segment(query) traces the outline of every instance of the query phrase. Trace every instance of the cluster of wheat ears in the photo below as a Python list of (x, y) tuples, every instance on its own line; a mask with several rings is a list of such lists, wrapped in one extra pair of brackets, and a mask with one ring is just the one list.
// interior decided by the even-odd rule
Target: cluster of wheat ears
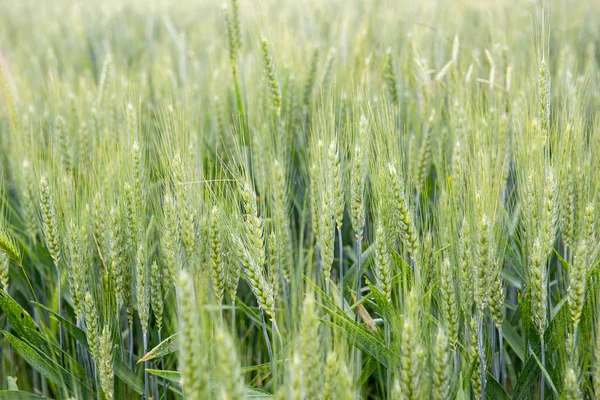
[(0, 1), (0, 399), (366, 399), (600, 399), (599, 239), (600, 177), (599, 3), (594, 1), (422, 1), (300, 0), (296, 2), (232, 0), (223, 7), (204, 0), (94, 1)]

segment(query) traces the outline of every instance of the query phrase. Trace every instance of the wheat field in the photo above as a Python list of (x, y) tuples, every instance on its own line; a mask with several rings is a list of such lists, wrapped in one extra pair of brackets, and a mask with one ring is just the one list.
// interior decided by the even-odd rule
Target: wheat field
[(286, 1), (264, 0), (110, 0), (91, 2), (68, 0), (0, 0), (0, 399), (321, 399), (325, 400), (384, 399), (600, 399), (600, 302), (598, 242), (600, 238), (600, 2), (589, 0), (422, 0), (310, 0)]

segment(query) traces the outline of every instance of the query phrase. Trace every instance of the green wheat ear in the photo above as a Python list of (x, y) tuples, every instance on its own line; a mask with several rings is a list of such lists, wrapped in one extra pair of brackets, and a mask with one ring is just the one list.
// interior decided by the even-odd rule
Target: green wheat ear
[(99, 338), (99, 345), (97, 366), (100, 383), (106, 399), (111, 400), (114, 398), (114, 380), (113, 357), (113, 344), (109, 324), (103, 326), (102, 332)]
[(0, 252), (0, 282), (1, 288), (4, 292), (8, 293), (9, 283), (9, 259), (6, 255), (5, 253)]
[(0, 84), (8, 111), (14, 130), (18, 131), (20, 127), (15, 105), (15, 91), (11, 81), (9, 80), (8, 71), (5, 61), (0, 52)]
[(416, 262), (418, 253), (419, 243), (417, 232), (412, 213), (405, 195), (404, 182), (398, 175), (394, 166), (390, 163), (388, 166), (388, 174), (390, 185), (390, 199), (395, 215), (398, 220), (398, 232), (401, 239), (403, 241), (412, 260)]
[(218, 207), (214, 206), (211, 211), (210, 219), (209, 240), (210, 257), (211, 275), (214, 293), (218, 304), (221, 305), (223, 300), (225, 285), (225, 265), (222, 258), (222, 249), (221, 234), (219, 224), (220, 213)]
[(40, 181), (40, 206), (42, 217), (42, 223), (45, 241), (55, 266), (58, 268), (61, 255), (60, 241), (58, 224), (55, 201), (48, 180), (43, 176)]
[(281, 96), (279, 84), (276, 76), (275, 67), (273, 60), (272, 54), (271, 54), (267, 40), (263, 37), (261, 40), (262, 52), (265, 71), (269, 89), (271, 94), (273, 106), (276, 112), (277, 117), (279, 117), (281, 112)]
[(319, 397), (322, 392), (323, 388), (320, 369), (320, 362), (319, 357), (321, 344), (314, 338), (318, 337), (318, 333), (320, 322), (315, 309), (315, 301), (312, 293), (307, 293), (304, 299), (302, 309), (302, 318), (300, 330), (300, 339), (298, 351), (302, 360), (304, 381), (304, 387), (307, 398), (314, 399)]
[(221, 383), (219, 390), (221, 399), (242, 400), (245, 395), (245, 389), (243, 376), (238, 354), (233, 338), (223, 327), (216, 328), (215, 339), (217, 358), (217, 370)]
[(22, 254), (20, 249), (17, 245), (13, 235), (9, 233), (4, 229), (0, 228), (0, 251), (6, 254), (7, 257), (14, 262), (19, 265), (21, 265), (22, 259)]
[(439, 327), (434, 349), (434, 372), (432, 377), (434, 382), (433, 389), (433, 398), (436, 400), (444, 400), (452, 397), (451, 392), (451, 366), (449, 354), (449, 348), (448, 338), (445, 333), (443, 328)]
[(387, 90), (391, 100), (394, 105), (398, 105), (399, 99), (397, 81), (395, 67), (395, 63), (391, 47), (386, 50), (384, 77), (386, 85)]
[(381, 218), (380, 217), (376, 228), (375, 241), (373, 245), (374, 247), (374, 257), (375, 261), (374, 266), (374, 271), (378, 288), (384, 295), (387, 301), (391, 303), (392, 283), (392, 277), (391, 264), (387, 246), (387, 238), (382, 223)]
[(315, 47), (312, 54), (310, 66), (303, 94), (303, 105), (306, 109), (310, 104), (312, 95), (315, 82), (317, 68), (319, 57), (319, 48)]

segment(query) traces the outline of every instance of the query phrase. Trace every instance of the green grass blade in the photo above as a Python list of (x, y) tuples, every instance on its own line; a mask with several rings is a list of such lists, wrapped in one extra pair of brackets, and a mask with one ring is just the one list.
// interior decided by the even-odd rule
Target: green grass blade
[(6, 331), (0, 329), (0, 333), (2, 333), (13, 347), (21, 356), (28, 363), (40, 373), (48, 379), (62, 388), (68, 391), (68, 388), (62, 378), (60, 373), (35, 350), (35, 349), (25, 342)]
[(33, 393), (23, 391), (13, 390), (0, 390), (0, 400), (37, 400), (48, 399), (48, 397), (44, 397)]
[(178, 347), (177, 334), (174, 334), (164, 340), (152, 349), (136, 362), (139, 363), (137, 364), (167, 355), (177, 351)]

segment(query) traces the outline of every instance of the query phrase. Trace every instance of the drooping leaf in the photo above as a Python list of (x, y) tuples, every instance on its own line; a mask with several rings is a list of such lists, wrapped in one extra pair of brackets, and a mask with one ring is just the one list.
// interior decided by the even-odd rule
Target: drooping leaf
[(89, 347), (86, 335), (84, 331), (79, 328), (71, 322), (67, 320), (63, 317), (57, 314), (57, 313), (46, 306), (40, 303), (34, 303), (43, 309), (49, 312), (51, 316), (57, 320), (65, 329), (68, 333), (78, 341), (85, 349), (89, 351)]
[(176, 333), (167, 338), (160, 343), (141, 358), (137, 362), (138, 364), (147, 361), (173, 353), (177, 350), (178, 346), (177, 338), (178, 334)]
[(46, 341), (39, 328), (27, 311), (9, 295), (5, 291), (0, 291), (0, 307), (9, 320), (12, 328), (17, 335), (34, 346), (43, 350), (47, 350), (48, 346)]
[[(144, 394), (144, 385), (142, 380), (127, 366), (119, 359), (115, 358), (114, 363), (115, 375), (128, 386), (135, 390), (138, 394)], [(40, 307), (49, 311), (52, 316), (57, 319), (60, 324), (64, 327), (66, 331), (76, 339), (82, 346), (85, 350), (89, 351), (89, 346), (85, 332), (72, 323), (40, 303)]]
[(59, 372), (32, 347), (30, 345), (8, 332), (0, 329), (0, 333), (4, 335), (14, 349), (18, 352), (20, 356), (36, 370), (45, 377), (51, 381), (64, 389), (68, 389)]

